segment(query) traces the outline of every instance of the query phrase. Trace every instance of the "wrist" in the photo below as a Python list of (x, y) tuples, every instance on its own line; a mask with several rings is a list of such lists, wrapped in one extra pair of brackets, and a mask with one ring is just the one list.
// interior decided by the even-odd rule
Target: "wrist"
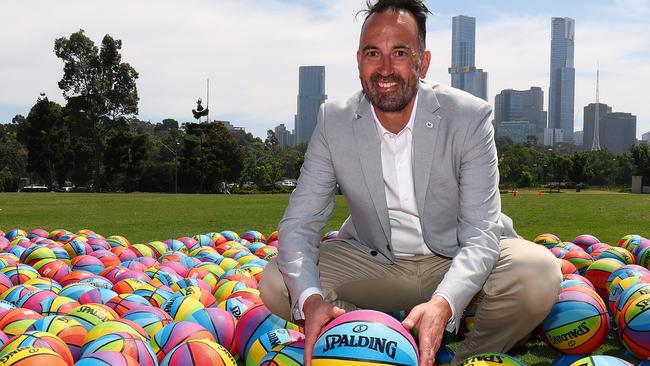
[(303, 312), (306, 313), (313, 307), (319, 304), (324, 301), (323, 297), (319, 294), (312, 294), (304, 301), (303, 306)]

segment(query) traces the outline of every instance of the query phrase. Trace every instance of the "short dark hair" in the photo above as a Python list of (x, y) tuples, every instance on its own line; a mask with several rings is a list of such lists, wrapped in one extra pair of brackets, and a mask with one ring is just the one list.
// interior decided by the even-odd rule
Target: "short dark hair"
[(373, 4), (373, 0), (367, 0), (367, 9), (359, 11), (359, 14), (365, 14), (364, 24), (371, 15), (389, 10), (398, 11), (406, 11), (412, 14), (416, 21), (420, 45), (420, 50), (423, 51), (426, 49), (426, 22), (428, 14), (432, 14), (425, 4), (423, 0), (378, 0)]

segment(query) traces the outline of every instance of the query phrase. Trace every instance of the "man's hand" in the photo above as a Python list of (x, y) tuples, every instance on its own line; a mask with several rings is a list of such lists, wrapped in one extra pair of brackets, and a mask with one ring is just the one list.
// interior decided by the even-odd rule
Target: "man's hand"
[(437, 296), (433, 296), (431, 300), (413, 308), (407, 317), (402, 323), (407, 330), (411, 330), (415, 326), (417, 326), (419, 341), (419, 355), (420, 357), (419, 366), (431, 366), (435, 364), (435, 356), (440, 346), (443, 334), (449, 319), (451, 318), (452, 312), (450, 305), (444, 298)]
[(304, 351), (304, 356), (305, 366), (311, 366), (311, 361), (313, 350), (316, 340), (322, 329), (329, 321), (345, 313), (345, 311), (328, 303), (318, 294), (315, 294), (308, 297), (303, 304), (303, 311), (305, 319), (305, 324), (304, 328), (305, 332)]

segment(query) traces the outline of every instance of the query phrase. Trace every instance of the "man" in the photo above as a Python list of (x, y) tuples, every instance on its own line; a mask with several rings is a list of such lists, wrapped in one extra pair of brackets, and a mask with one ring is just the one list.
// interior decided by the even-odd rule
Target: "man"
[[(432, 365), (445, 329), (457, 331), (463, 311), (473, 299), (478, 300), (474, 329), (462, 343), (453, 364), (475, 353), (491, 351), (506, 351), (541, 322), (557, 299), (561, 275), (552, 255), (543, 247), (517, 238), (509, 219), (500, 213), (497, 158), (488, 104), (463, 92), (445, 86), (423, 82), (429, 66), (431, 54), (425, 50), (425, 27), (428, 10), (421, 0), (380, 0), (367, 10), (357, 53), (358, 68), (363, 91), (344, 103), (326, 103), (320, 110), (318, 122), (306, 153), (299, 180), (280, 225), (280, 251), (277, 260), (269, 263), (260, 286), (265, 304), (275, 313), (287, 319), (304, 320), (306, 365), (310, 365), (313, 345), (319, 332), (328, 321), (350, 310), (365, 308), (387, 311), (411, 309), (403, 324), (407, 329), (418, 328), (421, 365)], [(336, 239), (319, 246), (320, 236), (331, 212), (337, 182), (346, 198), (350, 212)]]

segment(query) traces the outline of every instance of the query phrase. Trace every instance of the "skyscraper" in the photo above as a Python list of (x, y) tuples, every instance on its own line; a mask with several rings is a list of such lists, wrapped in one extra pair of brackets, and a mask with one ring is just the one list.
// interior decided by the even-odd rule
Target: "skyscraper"
[[(599, 111), (599, 139), (601, 149), (605, 149), (611, 152), (627, 152), (636, 141), (636, 116), (629, 113), (617, 112), (612, 112), (612, 108), (606, 104), (602, 103), (598, 103)], [(593, 139), (596, 103), (592, 103), (584, 107), (584, 123), (583, 150), (591, 150)]]
[(328, 98), (325, 92), (325, 66), (301, 66), (299, 69), (299, 90), (297, 100), (297, 113), (295, 121), (295, 127), (296, 143), (308, 142), (314, 130), (320, 105)]
[(534, 135), (540, 143), (543, 141), (543, 136), (547, 121), (547, 115), (543, 108), (543, 90), (539, 87), (532, 87), (528, 90), (519, 90), (507, 89), (495, 96), (494, 120), (497, 137), (502, 136), (508, 136), (515, 142), (527, 142), (529, 135)]
[(295, 135), (292, 131), (288, 131), (283, 123), (274, 128), (274, 130), (279, 146), (293, 146), (295, 145), (294, 141)]
[(574, 119), (575, 74), (574, 63), (574, 39), (575, 23), (574, 19), (565, 17), (552, 17), (552, 24), (551, 54), (550, 67), (550, 77), (548, 119), (548, 128), (561, 129), (564, 141), (569, 142), (573, 141)]
[(451, 66), (448, 70), (451, 75), (451, 83), (453, 87), (461, 89), (487, 101), (487, 87), (488, 73), (476, 68), (475, 63), (475, 37), (476, 21), (474, 17), (460, 15), (452, 18), (452, 62)]

